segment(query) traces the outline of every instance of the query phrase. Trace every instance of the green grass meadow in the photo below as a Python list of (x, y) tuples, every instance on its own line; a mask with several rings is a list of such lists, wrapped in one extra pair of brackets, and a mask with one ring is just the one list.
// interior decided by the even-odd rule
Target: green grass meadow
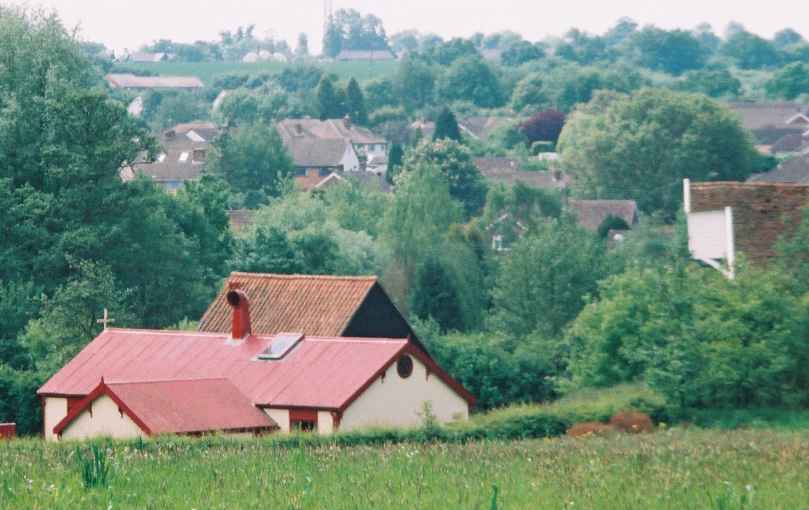
[(445, 444), (296, 448), (281, 447), (270, 438), (240, 440), (215, 437), (204, 439), (163, 438), (152, 441), (111, 443), (107, 454), (111, 469), (109, 486), (89, 489), (83, 487), (76, 443), (48, 444), (34, 439), (0, 443), (0, 508), (136, 508), (147, 509), (270, 508), (389, 509), (416, 508), (508, 509), (566, 508), (619, 509), (630, 508), (797, 509), (809, 507), (809, 432), (754, 430), (725, 431), (691, 428), (663, 430), (654, 434), (582, 439), (563, 438), (507, 442), (477, 442), (466, 444)]
[[(250, 63), (230, 62), (203, 62), (195, 63), (173, 62), (147, 63), (127, 63), (121, 66), (128, 69), (136, 69), (154, 72), (160, 75), (195, 76), (199, 78), (207, 85), (211, 85), (216, 77), (223, 74), (235, 73), (244, 74), (277, 73), (285, 68), (296, 64), (273, 62)], [(333, 73), (346, 80), (353, 77), (360, 81), (390, 76), (395, 72), (398, 62), (394, 61), (386, 61), (382, 62), (333, 62), (320, 64), (326, 72)]]

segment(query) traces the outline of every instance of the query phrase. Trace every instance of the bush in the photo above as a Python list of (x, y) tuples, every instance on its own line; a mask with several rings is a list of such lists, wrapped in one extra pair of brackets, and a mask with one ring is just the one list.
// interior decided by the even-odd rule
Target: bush
[(77, 447), (75, 453), (83, 484), (86, 489), (98, 487), (108, 487), (111, 475), (111, 466), (107, 455), (111, 455), (111, 451), (107, 444), (91, 443), (86, 450)]

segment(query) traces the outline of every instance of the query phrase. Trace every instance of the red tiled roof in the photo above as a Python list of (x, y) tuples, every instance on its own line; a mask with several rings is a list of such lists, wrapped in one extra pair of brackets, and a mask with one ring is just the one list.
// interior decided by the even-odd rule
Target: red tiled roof
[(49, 396), (85, 396), (94, 390), (102, 378), (112, 381), (149, 381), (208, 378), (227, 378), (253, 404), (263, 406), (291, 406), (335, 410), (343, 410), (362, 389), (406, 351), (419, 358), (450, 386), (470, 402), (474, 399), (413, 344), (403, 339), (375, 339), (304, 337), (282, 360), (260, 361), (254, 358), (270, 346), (275, 337), (253, 336), (243, 341), (233, 342), (228, 334), (188, 332), (108, 329), (95, 339), (39, 389), (38, 394)]
[(224, 333), (231, 331), (231, 309), (226, 300), (226, 296), (230, 283), (235, 283), (249, 295), (253, 333), (261, 335), (275, 334), (284, 331), (295, 331), (318, 336), (338, 336), (342, 334), (370, 291), (377, 283), (377, 277), (352, 277), (232, 273), (222, 291), (211, 304), (200, 322), (200, 331)]
[(181, 434), (242, 430), (270, 430), (278, 428), (277, 424), (258, 408), (227, 379), (220, 378), (113, 383), (102, 382), (53, 429), (56, 434), (60, 433), (93, 402), (103, 395), (109, 396), (145, 433), (150, 435), (174, 433)]
[(800, 221), (802, 209), (809, 204), (809, 186), (782, 183), (747, 182), (707, 182), (690, 184), (690, 211), (701, 212), (720, 210), (731, 206), (733, 210), (734, 238), (737, 251), (745, 253), (753, 262), (763, 262), (775, 255), (774, 247), (781, 237), (794, 231)]

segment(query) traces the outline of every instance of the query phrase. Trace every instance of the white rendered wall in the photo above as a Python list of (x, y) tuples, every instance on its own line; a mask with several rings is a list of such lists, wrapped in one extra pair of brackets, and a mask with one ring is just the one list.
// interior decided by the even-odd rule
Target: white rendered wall
[(332, 415), (330, 411), (318, 411), (318, 434), (325, 435), (332, 434), (334, 431), (333, 423), (334, 424)]
[(265, 408), (264, 410), (267, 414), (271, 418), (276, 422), (279, 427), (281, 432), (286, 433), (290, 433), (290, 417), (288, 409), (277, 409)]
[(85, 439), (97, 437), (110, 437), (116, 439), (128, 439), (138, 437), (145, 437), (146, 435), (135, 422), (130, 419), (126, 414), (119, 411), (118, 404), (106, 395), (102, 395), (92, 403), (92, 416), (88, 407), (78, 416), (62, 432), (62, 439)]
[(67, 398), (49, 397), (44, 398), (45, 405), (44, 414), (44, 439), (53, 441), (58, 439), (53, 432), (53, 428), (67, 415)]
[(689, 245), (689, 250), (694, 258), (700, 260), (720, 259), (725, 260), (728, 254), (728, 238), (726, 214), (725, 210), (717, 210), (697, 213), (692, 212), (687, 214)]
[(377, 426), (384, 427), (412, 427), (421, 425), (424, 419), (420, 416), (425, 402), (431, 402), (432, 412), (441, 423), (468, 418), (468, 403), (434, 374), (427, 375), (427, 369), (418, 359), (413, 358), (413, 372), (407, 379), (403, 379), (398, 375), (395, 364), (388, 369), (385, 377), (377, 379), (365, 392), (346, 409), (341, 419), (339, 429), (343, 431)]
[(351, 144), (347, 143), (346, 146), (346, 150), (341, 161), (341, 165), (342, 165), (345, 172), (355, 172), (360, 170), (360, 165), (358, 157), (356, 153)]

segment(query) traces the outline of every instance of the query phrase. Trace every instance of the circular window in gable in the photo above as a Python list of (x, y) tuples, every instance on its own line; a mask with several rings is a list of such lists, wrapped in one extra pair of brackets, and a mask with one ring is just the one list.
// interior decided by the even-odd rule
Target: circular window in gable
[(400, 377), (404, 379), (410, 377), (413, 371), (413, 361), (411, 357), (407, 355), (403, 355), (398, 359), (397, 364), (397, 372)]

